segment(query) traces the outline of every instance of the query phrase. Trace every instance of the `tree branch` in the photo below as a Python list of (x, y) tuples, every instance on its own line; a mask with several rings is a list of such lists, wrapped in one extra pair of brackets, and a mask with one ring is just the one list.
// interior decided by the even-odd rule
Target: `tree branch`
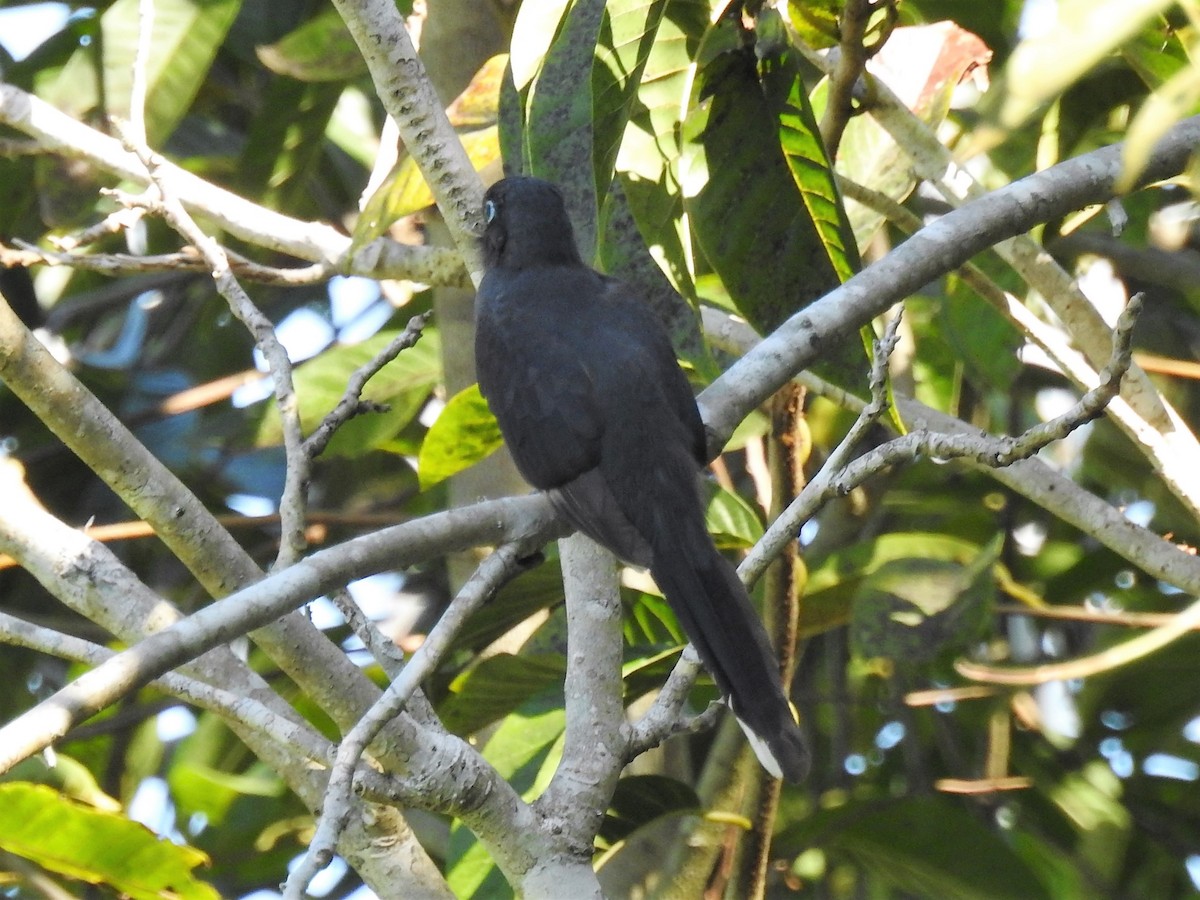
[(455, 636), (469, 617), (494, 595), (497, 590), (521, 568), (522, 551), (519, 544), (508, 544), (501, 547), (483, 561), (449, 606), (426, 639), (380, 698), (345, 736), (339, 747), (326, 791), (316, 832), (302, 861), (290, 874), (284, 890), (284, 900), (302, 900), (310, 880), (331, 861), (339, 836), (344, 829), (352, 809), (352, 791), (354, 776), (364, 751), (384, 727), (403, 709), (419, 686), (437, 668)]
[(366, 61), (378, 95), (431, 190), (454, 243), (476, 286), (483, 273), (477, 238), (481, 223), (483, 195), (482, 185), (459, 138), (455, 132), (415, 50), (400, 12), (392, 0), (333, 0)]
[[(960, 207), (918, 232), (886, 256), (786, 321), (700, 395), (700, 404), (711, 436), (710, 449), (722, 446), (739, 422), (791, 377), (820, 358), (827, 344), (848, 334), (900, 300), (1004, 238), (1019, 234), (1045, 221), (1092, 204), (1106, 202), (1113, 197), (1113, 184), (1121, 169), (1120, 144), (1082, 155), (1020, 180)], [(1200, 117), (1192, 117), (1173, 127), (1159, 144), (1142, 183), (1167, 178), (1179, 173), (1200, 139)], [(1200, 472), (1193, 466), (1192, 478), (1200, 481)]]
[[(331, 273), (352, 274), (379, 279), (407, 279), (425, 283), (461, 286), (469, 283), (460, 255), (447, 249), (408, 246), (382, 237), (355, 251), (350, 237), (327, 225), (296, 220), (257, 205), (167, 162), (165, 166), (184, 206), (219, 223), (224, 230), (250, 243), (325, 266)], [(139, 160), (115, 139), (77, 121), (34, 96), (10, 84), (0, 83), (0, 121), (34, 137), (43, 151), (86, 160), (111, 173), (139, 185), (148, 185), (149, 179)]]

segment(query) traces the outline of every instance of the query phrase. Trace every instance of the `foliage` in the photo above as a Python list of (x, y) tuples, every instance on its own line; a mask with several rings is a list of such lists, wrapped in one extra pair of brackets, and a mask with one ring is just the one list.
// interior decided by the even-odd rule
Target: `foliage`
[[(1182, 896), (1196, 890), (1200, 820), (1195, 637), (1086, 680), (921, 701), (917, 692), (968, 686), (953, 664), (962, 655), (1045, 663), (1114, 646), (1128, 637), (1119, 615), (1104, 623), (1037, 618), (1045, 607), (1167, 614), (1185, 607), (1180, 588), (976, 467), (915, 459), (828, 503), (805, 528), (797, 632), (803, 646), (793, 696), (817, 759), (809, 782), (784, 788), (774, 823), (768, 896), (997, 897)], [(498, 161), (558, 182), (598, 264), (636, 284), (668, 325), (698, 390), (728, 366), (731, 347), (701, 340), (698, 307), (734, 312), (764, 335), (963, 199), (936, 193), (930, 147), (901, 140), (861, 97), (844, 132), (821, 135), (828, 108), (846, 100), (814, 51), (837, 45), (848, 1), (725, 4), (707, 0), (523, 0), (507, 56), (488, 62), (453, 110), (475, 166), (493, 172)], [(433, 193), (406, 152), (373, 174), (384, 113), (344, 22), (325, 3), (276, 0), (155, 0), (144, 115), (148, 143), (190, 172), (295, 219), (331, 223), (354, 252), (419, 231)], [(1020, 24), (1023, 2), (878, 1), (863, 41), (879, 50), (870, 70), (913, 111), (918, 133), (991, 189), (1122, 138), (1130, 188), (1155, 139), (1197, 106), (1197, 15), (1192, 3), (1061, 0), (1057, 25)], [(60, 742), (72, 783), (19, 770), (0, 786), (0, 875), (29, 897), (37, 877), (100, 883), (130, 896), (240, 896), (276, 886), (311, 833), (313, 809), (216, 714), (195, 709), (184, 736), (160, 735), (154, 722), (183, 702), (150, 686)], [(1030, 347), (1028, 322), (1009, 314), (1004, 291), (1062, 341), (1086, 345), (1085, 325), (1136, 290), (1147, 293), (1137, 357), (1175, 411), (1183, 469), (1200, 470), (1188, 426), (1200, 417), (1194, 362), (1200, 330), (1192, 168), (1185, 176), (1039, 228), (1034, 247), (1089, 284), (1085, 317), (1072, 322), (1005, 247), (928, 285), (905, 306), (905, 351), (892, 361), (891, 389), (996, 434), (1034, 425), (1072, 383)], [(69, 350), (73, 370), (269, 569), (280, 537), (274, 512), (284, 485), (283, 430), (253, 346), (205, 275), (173, 263), (114, 279), (71, 263), (0, 271), (5, 298)], [(366, 387), (366, 409), (336, 432), (309, 483), (309, 541), (327, 544), (446, 508), (454, 479), (501, 443), (477, 389), (446, 390), (455, 336), (436, 322)], [(562, 581), (551, 560), (509, 584), (462, 628), (425, 689), (437, 713), (529, 800), (542, 793), (564, 753)], [(748, 810), (720, 803), (742, 770), (721, 754), (721, 732), (673, 737), (664, 752), (623, 775), (595, 840), (600, 881), (615, 896), (668, 878), (738, 894), (721, 862)], [(294, 352), (301, 421), (307, 434), (337, 404), (351, 375), (435, 301), (424, 283), (336, 276), (313, 284), (244, 284)], [(847, 393), (864, 395), (868, 361), (850, 331), (826, 339), (819, 372), (832, 387), (810, 397), (783, 441), (756, 414), (720, 460), (708, 521), (721, 549), (736, 555), (761, 539), (770, 503), (762, 461), (786, 446), (812, 474), (850, 427)], [(98, 129), (129, 113), (142, 3), (123, 0), (76, 9), (60, 30), (20, 61), (0, 50), (0, 76)], [(0, 263), (22, 262), (17, 239), (48, 249), (116, 209), (96, 188), (119, 183), (81, 155), (21, 151), (15, 129), (0, 133)], [(1200, 534), (1187, 494), (1164, 475), (1161, 452), (1106, 418), (1044, 451), (1059, 472), (1187, 552)], [(70, 525), (126, 523), (130, 510), (0, 385), (0, 436), (42, 504)], [(679, 657), (681, 634), (662, 598), (636, 572), (625, 579), (624, 690), (630, 710), (642, 710)], [(439, 809), (410, 823), (458, 896), (503, 897), (511, 890), (489, 850), (460, 820)], [(368, 577), (355, 588), (398, 633), (426, 633), (451, 594), (440, 557), (407, 570), (398, 583)], [(18, 565), (0, 569), (0, 610), (103, 643), (116, 639), (63, 604)], [(204, 604), (203, 593), (166, 547), (144, 536), (112, 547), (145, 584), (186, 612)], [(0, 699), (6, 722), (78, 673), (45, 655), (5, 650), (0, 669), (14, 688)], [(87, 246), (93, 255), (175, 253), (181, 241), (156, 219)], [(249, 661), (296, 710), (332, 738), (328, 713), (256, 650)], [(200, 222), (249, 262), (286, 267), (302, 262), (204, 220)], [(165, 783), (160, 842), (127, 817), (134, 798)], [(359, 647), (324, 601), (313, 619), (350, 652)], [(329, 891), (346, 896), (363, 884), (352, 869)], [(697, 713), (715, 693), (704, 679), (691, 696)], [(756, 594), (774, 612), (782, 592), (768, 582)], [(971, 94), (991, 51), (992, 88)], [(208, 388), (207, 399), (167, 408), (192, 388)], [(1026, 779), (1013, 791), (984, 790), (1007, 775)]]

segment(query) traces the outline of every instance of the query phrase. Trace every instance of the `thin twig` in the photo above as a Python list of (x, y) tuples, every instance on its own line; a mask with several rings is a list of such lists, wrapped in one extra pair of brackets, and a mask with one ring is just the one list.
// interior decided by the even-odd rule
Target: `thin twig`
[(127, 140), (127, 145), (143, 163), (158, 195), (157, 199), (145, 196), (131, 197), (120, 192), (110, 192), (129, 205), (146, 207), (165, 218), (180, 235), (197, 249), (209, 265), (216, 288), (229, 304), (231, 310), (253, 336), (268, 365), (281, 418), (286, 460), (285, 483), (279, 506), (281, 518), (281, 540), (276, 562), (277, 567), (288, 566), (301, 556), (306, 546), (304, 531), (305, 491), (311, 474), (311, 458), (304, 452), (298, 404), (293, 382), (291, 361), (276, 334), (273, 325), (251, 300), (233, 274), (223, 248), (199, 227), (172, 190), (168, 171), (161, 166), (162, 158), (147, 147)]
[(871, 0), (848, 0), (843, 4), (839, 17), (839, 50), (829, 80), (826, 107), (820, 125), (821, 136), (830, 158), (835, 158), (844, 130), (854, 112), (854, 88), (865, 67), (868, 53), (863, 43), (866, 30), (870, 20), (873, 6)]
[[(90, 230), (56, 240), (59, 250), (45, 249), (16, 238), (12, 239), (13, 250), (0, 243), (0, 265), (37, 265), (56, 266), (60, 265), (114, 277), (164, 271), (209, 272), (211, 267), (191, 246), (174, 253), (142, 256), (119, 253), (100, 253), (90, 254), (74, 252), (74, 248), (89, 238), (96, 239), (104, 235), (93, 235)], [(335, 272), (322, 263), (290, 268), (268, 266), (252, 261), (224, 247), (231, 269), (240, 278), (258, 283), (283, 286), (304, 286), (326, 282)], [(103, 222), (106, 234), (113, 228), (122, 229), (130, 226), (146, 212), (143, 208), (119, 210), (127, 216), (110, 215)]]
[(961, 659), (955, 663), (956, 670), (964, 677), (993, 684), (1008, 685), (1035, 685), (1049, 682), (1083, 678), (1121, 667), (1144, 657), (1166, 646), (1178, 638), (1200, 627), (1200, 599), (1181, 611), (1168, 623), (1090, 656), (1059, 662), (1027, 667), (998, 667)]
[(696, 650), (690, 644), (685, 647), (680, 658), (649, 709), (629, 730), (627, 758), (631, 760), (676, 734), (700, 732), (712, 726), (724, 705), (719, 701), (713, 701), (702, 713), (690, 717), (683, 714), (692, 686), (703, 668)]
[(755, 545), (738, 567), (739, 576), (748, 584), (754, 584), (770, 564), (795, 537), (800, 527), (833, 492), (832, 485), (849, 464), (850, 459), (866, 433), (888, 409), (887, 380), (887, 364), (898, 340), (901, 317), (899, 313), (888, 322), (883, 338), (874, 341), (870, 384), (871, 400), (862, 409), (845, 437), (829, 455), (822, 467)]
[[(330, 599), (346, 619), (347, 623), (388, 677), (389, 681), (393, 681), (399, 677), (404, 667), (404, 652), (365, 615), (348, 590), (342, 589), (330, 593)], [(413, 693), (407, 705), (408, 711), (419, 724), (444, 733), (445, 729), (422, 690), (418, 688)]]
[(148, 64), (151, 51), (154, 25), (154, 0), (138, 0), (138, 24), (137, 41), (131, 79), (130, 97), (129, 134), (131, 142), (141, 147), (148, 144), (145, 114), (148, 77)]
[(1155, 628), (1175, 622), (1178, 613), (1162, 613), (1116, 610), (1094, 609), (1078, 606), (1053, 605), (1034, 607), (1017, 604), (1000, 604), (995, 607), (994, 612), (1003, 615), (1020, 615), (1048, 619), (1072, 621), (1118, 626), (1130, 628)]
[(876, 474), (894, 465), (924, 456), (940, 459), (967, 458), (991, 467), (1004, 467), (1031, 456), (1045, 446), (1098, 416), (1119, 390), (1120, 380), (1130, 365), (1132, 332), (1142, 301), (1139, 295), (1132, 298), (1121, 316), (1114, 334), (1112, 359), (1100, 374), (1098, 385), (1087, 393), (1070, 409), (1058, 417), (1032, 427), (1020, 436), (960, 435), (915, 431), (887, 442), (848, 464), (834, 469), (826, 466), (770, 528), (739, 569), (748, 573), (760, 572), (772, 557), (767, 548), (779, 547), (796, 536), (802, 523), (808, 519), (832, 496), (843, 496)]
[(364, 411), (361, 394), (367, 382), (387, 364), (395, 359), (402, 351), (416, 345), (431, 314), (423, 313), (411, 318), (403, 331), (369, 361), (357, 369), (348, 380), (346, 390), (336, 406), (323, 419), (304, 442), (303, 449), (310, 459), (317, 457), (324, 451), (337, 429), (350, 419)]

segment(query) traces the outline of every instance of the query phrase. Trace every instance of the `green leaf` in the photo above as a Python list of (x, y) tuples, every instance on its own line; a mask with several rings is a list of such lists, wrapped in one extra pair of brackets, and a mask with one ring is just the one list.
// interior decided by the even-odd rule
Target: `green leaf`
[(264, 91), (264, 105), (269, 108), (284, 108), (292, 111), (286, 116), (257, 116), (250, 124), (246, 144), (238, 163), (237, 178), (244, 194), (258, 197), (261, 203), (273, 209), (289, 209), (298, 200), (308, 204), (309, 175), (322, 153), (325, 132), (343, 89), (341, 84), (307, 83), (281, 77), (272, 79)]
[(1114, 50), (1135, 36), (1148, 20), (1171, 5), (1171, 0), (1062, 0), (1057, 7), (1055, 25), (1044, 33), (1021, 42), (1008, 60), (1001, 78), (993, 86), (978, 107), (986, 120), (973, 134), (970, 148), (960, 148), (963, 158), (968, 158), (993, 146), (1027, 121), (1081, 78), (1094, 70), (1098, 63)]
[(1200, 67), (1193, 65), (1182, 69), (1172, 76), (1147, 98), (1129, 126), (1122, 148), (1122, 171), (1113, 187), (1116, 192), (1125, 192), (1131, 190), (1150, 159), (1155, 146), (1165, 133), (1180, 120), (1195, 113), (1197, 105), (1200, 101)]
[(439, 706), (438, 712), (447, 729), (461, 735), (473, 734), (510, 713), (535, 695), (562, 682), (566, 671), (565, 659), (558, 655), (542, 654), (523, 656), (502, 653), (484, 659), (450, 682), (448, 697)]
[(989, 620), (996, 592), (992, 571), (1001, 543), (997, 541), (983, 550), (966, 566), (950, 561), (911, 557), (891, 560), (881, 565), (867, 577), (855, 600), (851, 631), (852, 644), (857, 654), (866, 658), (882, 657), (908, 663), (929, 662), (949, 649), (960, 649), (978, 637)]
[(605, 7), (604, 0), (576, 0), (570, 6), (535, 78), (524, 94), (526, 102), (523, 155), (524, 171), (555, 183), (563, 193), (575, 230), (577, 243), (584, 260), (593, 260), (597, 243), (598, 201), (599, 191), (608, 185), (597, 186), (593, 141), (592, 66)]
[[(441, 377), (438, 331), (426, 328), (419, 343), (404, 351), (370, 380), (362, 393), (362, 400), (391, 405), (387, 413), (369, 413), (352, 418), (334, 435), (325, 455), (357, 456), (384, 445), (418, 414)], [(340, 400), (351, 375), (374, 357), (400, 333), (389, 329), (359, 344), (334, 346), (296, 368), (294, 378), (303, 430), (308, 434)], [(273, 401), (269, 401), (256, 438), (259, 447), (282, 443), (282, 431), (278, 411)]]
[(14, 766), (0, 777), (0, 781), (26, 782), (46, 785), (68, 798), (85, 803), (95, 808), (115, 812), (121, 809), (119, 801), (104, 792), (90, 770), (78, 760), (60, 753), (55, 753), (53, 766), (48, 765), (42, 755), (27, 758)]
[(634, 646), (647, 645), (674, 645), (681, 647), (688, 642), (665, 598), (659, 595), (641, 594), (633, 604), (624, 619), (624, 634), (626, 643)]
[(608, 810), (601, 825), (599, 835), (601, 841), (609, 845), (625, 840), (638, 829), (652, 824), (666, 817), (686, 813), (698, 813), (701, 808), (700, 800), (692, 788), (676, 779), (658, 775), (634, 775), (619, 780)]
[[(155, 0), (151, 36), (146, 72), (147, 92), (145, 118), (148, 141), (153, 146), (161, 146), (188, 109), (206, 77), (215, 56), (241, 6), (240, 0)], [(106, 114), (129, 120), (132, 77), (141, 22), (139, 0), (117, 0), (100, 15), (100, 38), (77, 50), (50, 83), (38, 83), (38, 94), (74, 118), (86, 120), (91, 112), (100, 109)]]
[(562, 576), (556, 557), (511, 581), (502, 588), (493, 600), (471, 616), (455, 638), (454, 649), (481, 650), (534, 613), (563, 602)]
[(1052, 799), (1078, 828), (1079, 836), (1076, 852), (1086, 867), (1103, 886), (1111, 889), (1116, 889), (1133, 831), (1134, 821), (1129, 808), (1123, 803), (1124, 785), (1104, 760), (1091, 760), (1080, 771), (1069, 773), (1051, 789)]
[[(497, 55), (488, 60), (475, 74), (470, 82), (446, 111), (451, 122), (459, 131), (459, 138), (474, 168), (479, 172), (499, 160), (501, 155), (497, 108), (499, 95), (508, 57), (504, 55)], [(367, 201), (354, 228), (354, 247), (362, 247), (384, 234), (394, 221), (434, 205), (435, 198), (412, 156), (404, 151), (395, 166)]]
[[(561, 738), (565, 725), (561, 683), (557, 688), (543, 692), (501, 723), (484, 748), (483, 755), (526, 800), (540, 792), (541, 785), (539, 779), (544, 763), (552, 760), (552, 750)], [(513, 895), (511, 889), (483, 847), (461, 823), (456, 822), (452, 828), (446, 879), (456, 897), (501, 898)]]
[(210, 823), (218, 823), (224, 820), (229, 808), (241, 796), (261, 797), (280, 797), (286, 791), (286, 786), (277, 774), (264, 767), (252, 773), (240, 774), (225, 772), (212, 767), (193, 763), (184, 763), (172, 766), (169, 781), (173, 796), (177, 797), (182, 807), (203, 813)]
[(891, 561), (916, 558), (954, 562), (965, 565), (979, 554), (979, 545), (961, 539), (935, 533), (907, 532), (889, 534), (853, 545), (831, 554), (810, 568), (801, 607), (800, 630), (802, 636), (811, 636), (848, 623), (857, 593), (868, 577)]
[(256, 47), (256, 54), (263, 65), (275, 73), (304, 82), (341, 82), (353, 79), (367, 72), (366, 63), (341, 16), (336, 10), (330, 8), (322, 11), (275, 43)]
[(685, 644), (675, 643), (666, 649), (656, 650), (640, 656), (628, 654), (622, 668), (625, 696), (628, 702), (661, 688), (679, 660)]
[(512, 888), (492, 859), (485, 846), (477, 841), (469, 829), (457, 820), (451, 827), (448, 851), (447, 882), (455, 897), (476, 900), (507, 900), (515, 895)]
[(697, 298), (690, 235), (684, 226), (683, 204), (677, 169), (681, 152), (679, 134), (694, 67), (693, 56), (708, 26), (710, 6), (705, 0), (672, 0), (669, 14), (659, 22), (654, 43), (644, 64), (642, 81), (618, 153), (617, 168), (626, 202), (652, 256), (679, 294), (693, 301)]
[(1190, 65), (1187, 49), (1178, 30), (1171, 28), (1146, 28), (1139, 33), (1138, 37), (1121, 48), (1122, 57), (1151, 90), (1159, 88), (1180, 71)]
[(430, 428), (421, 446), (418, 462), (418, 471), (421, 489), (425, 490), (487, 457), (502, 445), (503, 438), (495, 419), (480, 392), (477, 384), (472, 384), (450, 399)]
[(787, 11), (792, 25), (801, 38), (813, 49), (824, 49), (836, 46), (840, 40), (840, 30), (839, 19), (844, 3), (839, 0), (788, 0)]
[(648, 60), (657, 42), (656, 37), (667, 6), (666, 0), (611, 0), (606, 5), (604, 20), (595, 48), (592, 73), (594, 149), (597, 189), (603, 192), (612, 180), (615, 163)]
[(667, 329), (677, 354), (692, 362), (696, 368), (715, 378), (719, 371), (707, 352), (695, 310), (679, 294), (649, 250), (632, 213), (621, 179), (614, 179), (602, 209), (598, 266), (601, 270), (615, 274), (637, 291)]
[(759, 514), (751, 504), (739, 495), (715, 486), (711, 492), (706, 511), (706, 524), (719, 548), (727, 549), (751, 547), (762, 537), (763, 527)]
[(48, 787), (19, 782), (0, 784), (0, 848), (34, 862), (48, 870), (93, 884), (103, 884), (136, 900), (156, 900), (166, 895), (184, 898), (219, 898), (219, 894), (209, 885), (196, 879), (192, 869), (208, 861), (203, 852), (156, 838), (147, 828), (118, 814), (97, 810), (66, 798)]
[(954, 358), (962, 363), (971, 374), (977, 377), (982, 387), (1007, 391), (1021, 370), (1021, 364), (1017, 357), (1017, 351), (1025, 339), (1014, 325), (989, 304), (984, 302), (958, 278), (951, 277), (947, 295), (937, 308), (942, 335), (954, 351)]
[(1044, 887), (1002, 837), (987, 828), (961, 805), (944, 797), (913, 797), (894, 802), (856, 806), (857, 815), (832, 834), (827, 846), (849, 856), (881, 880), (912, 896), (951, 898), (958, 900), (1037, 900), (1049, 897)]
[(847, 281), (861, 266), (857, 245), (839, 194), (833, 172), (796, 58), (790, 50), (767, 57), (762, 64), (763, 87), (778, 122), (779, 140), (785, 160), (830, 266), (840, 281)]
[[(856, 250), (827, 167), (818, 162), (823, 155), (806, 100), (797, 59), (784, 44), (750, 46), (738, 15), (726, 14), (710, 28), (699, 51), (700, 68), (690, 95), (687, 117), (683, 125), (683, 154), (680, 164), (685, 209), (698, 244), (738, 310), (758, 330), (765, 333), (840, 283), (839, 273), (850, 273), (857, 264)], [(865, 389), (863, 354), (853, 341), (830, 341), (825, 349), (821, 370), (843, 387)], [(788, 144), (786, 157), (780, 139)]]
[[(435, 202), (433, 194), (413, 157), (405, 155), (397, 164), (367, 201), (354, 233), (355, 247), (363, 246), (385, 233), (390, 226), (399, 219), (432, 206)], [(462, 133), (458, 136), (474, 168), (479, 171), (500, 158), (498, 128), (493, 125), (484, 128)]]

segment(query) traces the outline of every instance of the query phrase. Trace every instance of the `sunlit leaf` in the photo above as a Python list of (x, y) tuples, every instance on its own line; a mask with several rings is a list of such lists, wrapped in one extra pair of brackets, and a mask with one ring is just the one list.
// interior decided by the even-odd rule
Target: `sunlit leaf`
[[(438, 332), (427, 328), (420, 341), (400, 354), (369, 382), (362, 394), (362, 399), (391, 406), (387, 412), (365, 413), (350, 420), (335, 435), (326, 451), (327, 455), (358, 455), (381, 446), (414, 418), (426, 402), (441, 373)], [(399, 332), (386, 330), (359, 344), (332, 347), (295, 369), (294, 380), (303, 430), (308, 433), (334, 408), (344, 394), (349, 378), (356, 370), (376, 356)], [(283, 440), (278, 409), (269, 401), (257, 435), (258, 445), (278, 444)]]
[(744, 548), (752, 546), (762, 536), (763, 528), (759, 515), (753, 507), (739, 495), (718, 487), (712, 491), (706, 512), (706, 524), (720, 548)]
[[(240, 0), (209, 0), (199, 3), (188, 0), (155, 0), (146, 77), (147, 90), (145, 116), (147, 136), (152, 146), (158, 146), (166, 139), (192, 103), (226, 34), (241, 6)], [(79, 48), (51, 82), (37, 84), (40, 96), (77, 118), (84, 119), (103, 102), (105, 113), (129, 120), (134, 64), (142, 20), (139, 0), (117, 0), (100, 15), (101, 38)], [(96, 53), (103, 54), (97, 66)]]
[(1055, 24), (1043, 33), (1021, 41), (1007, 62), (1001, 79), (993, 87), (981, 107), (986, 119), (986, 127), (976, 128), (970, 143), (969, 154), (986, 151), (1028, 120), (1043, 107), (1095, 67), (1099, 61), (1135, 35), (1151, 18), (1171, 5), (1171, 0), (1062, 0), (1057, 6)]
[(788, 0), (787, 12), (793, 27), (804, 41), (814, 49), (823, 49), (837, 45), (840, 39), (840, 29), (839, 20), (844, 4), (843, 0)]
[(49, 870), (94, 884), (103, 884), (136, 900), (156, 900), (166, 895), (201, 900), (220, 897), (210, 885), (196, 879), (193, 870), (208, 859), (196, 849), (157, 838), (147, 828), (118, 814), (97, 810), (66, 798), (47, 787), (18, 782), (0, 784), (0, 848)]
[(1180, 70), (1149, 96), (1130, 124), (1122, 148), (1122, 170), (1113, 189), (1121, 193), (1132, 189), (1149, 160), (1157, 142), (1177, 122), (1195, 112), (1200, 100), (1200, 67), (1192, 65)]
[[(505, 719), (489, 739), (483, 751), (485, 758), (521, 793), (527, 797), (534, 789), (542, 764), (562, 735), (565, 723), (561, 688), (545, 692)], [(511, 896), (513, 892), (481, 844), (477, 842), (469, 830), (459, 824), (451, 830), (450, 853), (447, 862), (447, 880), (455, 895), (460, 897), (499, 898)]]
[[(447, 110), (448, 117), (459, 131), (459, 138), (474, 168), (480, 172), (500, 160), (499, 130), (497, 125), (500, 84), (508, 59), (506, 55), (497, 55), (488, 60), (475, 74), (472, 79)], [(435, 198), (413, 157), (403, 152), (396, 165), (366, 202), (355, 227), (354, 246), (363, 246), (386, 232), (392, 223), (401, 218), (432, 206)]]
[(418, 462), (418, 472), (422, 489), (427, 489), (488, 456), (502, 445), (503, 437), (486, 401), (481, 395), (477, 383), (461, 391), (449, 400), (429, 430), (422, 444)]
[[(871, 76), (880, 80), (935, 133), (947, 115), (952, 92), (969, 71), (987, 64), (993, 54), (981, 39), (950, 21), (930, 25), (896, 28), (878, 53), (866, 63)], [(906, 199), (917, 184), (910, 153), (870, 114), (851, 117), (844, 129), (838, 151), (837, 170), (840, 176), (898, 203)], [(866, 246), (887, 219), (882, 212), (849, 198), (844, 203), (859, 248)], [(815, 116), (820, 119), (827, 102), (828, 79), (823, 79), (811, 93)]]

